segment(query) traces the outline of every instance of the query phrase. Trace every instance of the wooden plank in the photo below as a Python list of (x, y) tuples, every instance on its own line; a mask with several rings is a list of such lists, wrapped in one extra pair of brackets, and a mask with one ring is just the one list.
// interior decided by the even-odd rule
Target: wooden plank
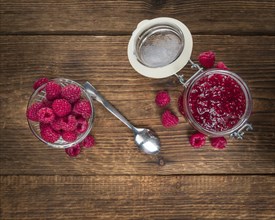
[(21, 176), (0, 176), (1, 186), (1, 219), (116, 219), (229, 219), (273, 219), (275, 214), (274, 208), (275, 198), (275, 181), (274, 176), (92, 176)]
[(274, 0), (228, 1), (220, 1), (216, 0), (206, 1), (199, 0), (193, 1), (183, 1), (179, 0), (175, 1), (168, 0), (168, 1), (151, 0), (143, 1), (77, 1), (73, 0), (59, 1), (46, 0), (41, 2), (37, 0), (2, 0), (0, 4), (0, 19), (1, 23), (0, 30), (1, 34), (26, 34), (30, 33), (49, 34), (79, 33), (92, 34), (108, 34), (115, 35), (131, 33), (136, 26), (141, 20), (164, 16), (169, 17), (173, 17), (182, 21), (188, 26), (193, 34), (224, 34), (241, 35), (245, 34), (252, 35), (260, 34), (273, 35), (275, 31), (274, 28)]
[[(248, 133), (244, 141), (229, 140), (228, 148), (223, 151), (216, 151), (210, 147), (209, 141), (204, 149), (196, 150), (191, 148), (188, 142), (188, 137), (193, 131), (181, 116), (179, 126), (167, 130), (162, 126), (160, 120), (161, 110), (154, 103), (154, 98), (157, 91), (161, 89), (168, 89), (172, 98), (170, 107), (177, 115), (177, 98), (182, 88), (174, 77), (160, 80), (149, 79), (139, 75), (131, 67), (128, 61), (126, 51), (129, 36), (120, 37), (68, 36), (1, 36), (0, 50), (1, 54), (0, 95), (0, 133), (1, 137), (0, 150), (0, 162), (1, 174), (44, 174), (48, 175), (65, 174), (79, 175), (102, 174), (189, 174), (195, 173), (206, 174), (219, 174), (238, 173), (242, 174), (265, 173), (271, 174), (275, 172), (275, 153), (274, 149), (275, 139), (274, 133), (275, 127), (274, 114), (275, 110), (274, 101), (275, 84), (274, 65), (274, 47), (269, 46), (274, 43), (274, 37), (243, 37), (221, 36), (194, 36), (195, 43), (193, 56), (195, 61), (200, 51), (212, 49), (217, 53), (217, 60), (222, 60), (246, 80), (251, 89), (254, 100), (254, 107), (251, 121), (254, 125), (254, 133)], [(97, 146), (93, 149), (87, 150), (78, 158), (74, 160), (66, 157), (63, 150), (50, 149), (41, 143), (31, 134), (24, 116), (28, 99), (32, 91), (31, 87), (33, 80), (44, 75), (51, 77), (66, 77), (82, 82), (88, 80), (128, 118), (134, 124), (143, 127), (150, 127), (158, 133), (162, 143), (162, 152), (167, 164), (163, 167), (158, 166), (154, 158), (139, 153), (134, 144), (131, 132), (100, 105), (95, 102), (96, 116), (94, 128), (92, 132), (96, 136)], [(186, 67), (183, 72), (189, 77), (193, 71)]]
[[(15, 84), (21, 88), (27, 87), (33, 82), (34, 78), (46, 74), (50, 77), (69, 77), (75, 80), (81, 81), (90, 80), (102, 90), (105, 94), (107, 93), (109, 99), (113, 100), (122, 98), (122, 92), (135, 91), (139, 96), (144, 89), (151, 90), (159, 89), (163, 87), (176, 90), (180, 89), (179, 85), (176, 79), (172, 77), (159, 80), (146, 78), (136, 73), (130, 65), (127, 56), (127, 47), (129, 36), (113, 36), (108, 37), (100, 36), (65, 36), (0, 36), (0, 51), (2, 55), (1, 60), (1, 85), (8, 85), (0, 88), (2, 92), (10, 90), (10, 84)], [(258, 97), (264, 98), (268, 97), (267, 91), (274, 88), (274, 58), (275, 50), (272, 46), (275, 41), (275, 37), (216, 36), (199, 36), (194, 36), (194, 46), (192, 58), (195, 62), (200, 52), (208, 50), (212, 50), (216, 52), (216, 57), (217, 61), (224, 61), (232, 71), (237, 72), (241, 77), (245, 79), (252, 90), (257, 90), (254, 95)], [(188, 77), (195, 72), (186, 67), (181, 71)], [(113, 86), (119, 86), (120, 91), (114, 90)], [(128, 96), (127, 100), (132, 97), (134, 96)], [(148, 96), (142, 98), (153, 98)], [(8, 76), (10, 80), (6, 80)]]

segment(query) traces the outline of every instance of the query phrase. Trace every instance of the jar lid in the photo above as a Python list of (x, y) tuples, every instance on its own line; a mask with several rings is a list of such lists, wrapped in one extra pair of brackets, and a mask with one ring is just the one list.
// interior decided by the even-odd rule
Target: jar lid
[(149, 20), (142, 20), (132, 34), (128, 46), (128, 58), (133, 68), (142, 75), (152, 78), (164, 78), (175, 74), (183, 68), (188, 62), (191, 56), (193, 44), (192, 36), (188, 28), (181, 22), (175, 19), (166, 17), (162, 17)]

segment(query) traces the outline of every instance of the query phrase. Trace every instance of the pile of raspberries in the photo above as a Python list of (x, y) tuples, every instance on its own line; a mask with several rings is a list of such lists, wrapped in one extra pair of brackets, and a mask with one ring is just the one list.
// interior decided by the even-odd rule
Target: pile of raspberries
[[(222, 62), (218, 62), (215, 66), (215, 53), (211, 51), (206, 51), (208, 52), (203, 52), (199, 55), (198, 59), (200, 64), (206, 69), (215, 67), (219, 69), (228, 70), (228, 67)], [(179, 118), (172, 112), (168, 109), (166, 109), (162, 114), (161, 119), (162, 125), (167, 128), (175, 126), (179, 123)], [(162, 108), (166, 107), (170, 104), (171, 99), (168, 92), (166, 91), (159, 91), (156, 95), (155, 101), (156, 105)], [(189, 143), (195, 148), (200, 148), (204, 146), (206, 142), (206, 135), (203, 134), (199, 132), (196, 133), (192, 135), (191, 135), (189, 139)], [(223, 149), (226, 147), (227, 143), (226, 139), (223, 137), (213, 137), (215, 138), (210, 138), (211, 146), (216, 149)], [(184, 94), (181, 94), (178, 99), (178, 110), (180, 114), (184, 116), (183, 95)]]
[[(54, 81), (52, 81), (47, 78), (39, 78), (33, 85), (34, 90), (40, 89), (45, 91), (45, 98), (41, 101), (34, 102), (26, 111), (26, 117), (30, 120), (39, 123), (41, 136), (46, 142), (54, 143), (61, 138), (68, 143), (76, 141), (79, 135), (87, 131), (89, 125), (88, 121), (92, 113), (92, 109), (89, 100), (81, 98), (81, 88), (76, 85), (70, 84), (62, 87), (61, 85)], [(94, 137), (89, 134), (81, 143), (69, 148), (65, 149), (65, 151), (68, 155), (73, 157), (78, 155), (80, 152), (82, 147), (87, 148), (91, 147), (95, 144)], [(40, 88), (43, 84), (45, 87)]]

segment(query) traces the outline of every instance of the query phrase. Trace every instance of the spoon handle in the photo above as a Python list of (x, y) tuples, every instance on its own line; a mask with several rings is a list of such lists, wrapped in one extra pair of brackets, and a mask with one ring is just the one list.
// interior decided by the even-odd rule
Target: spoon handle
[(134, 131), (136, 130), (134, 126), (117, 110), (94, 88), (89, 82), (87, 82), (83, 85), (86, 91), (91, 97), (95, 99), (99, 102), (110, 112), (115, 116), (122, 122), (130, 129)]

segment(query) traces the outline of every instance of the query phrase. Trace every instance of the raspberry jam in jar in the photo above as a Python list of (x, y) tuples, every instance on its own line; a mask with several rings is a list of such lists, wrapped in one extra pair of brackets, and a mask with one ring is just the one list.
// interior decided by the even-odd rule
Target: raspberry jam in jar
[(233, 133), (245, 124), (251, 113), (252, 105), (252, 100), (251, 95), (247, 86), (243, 80), (239, 76), (232, 72), (225, 70), (211, 69), (203, 72), (200, 72), (185, 85), (184, 97), (183, 102), (185, 116), (191, 125), (197, 130), (207, 135), (215, 137), (216, 136), (222, 136)]

